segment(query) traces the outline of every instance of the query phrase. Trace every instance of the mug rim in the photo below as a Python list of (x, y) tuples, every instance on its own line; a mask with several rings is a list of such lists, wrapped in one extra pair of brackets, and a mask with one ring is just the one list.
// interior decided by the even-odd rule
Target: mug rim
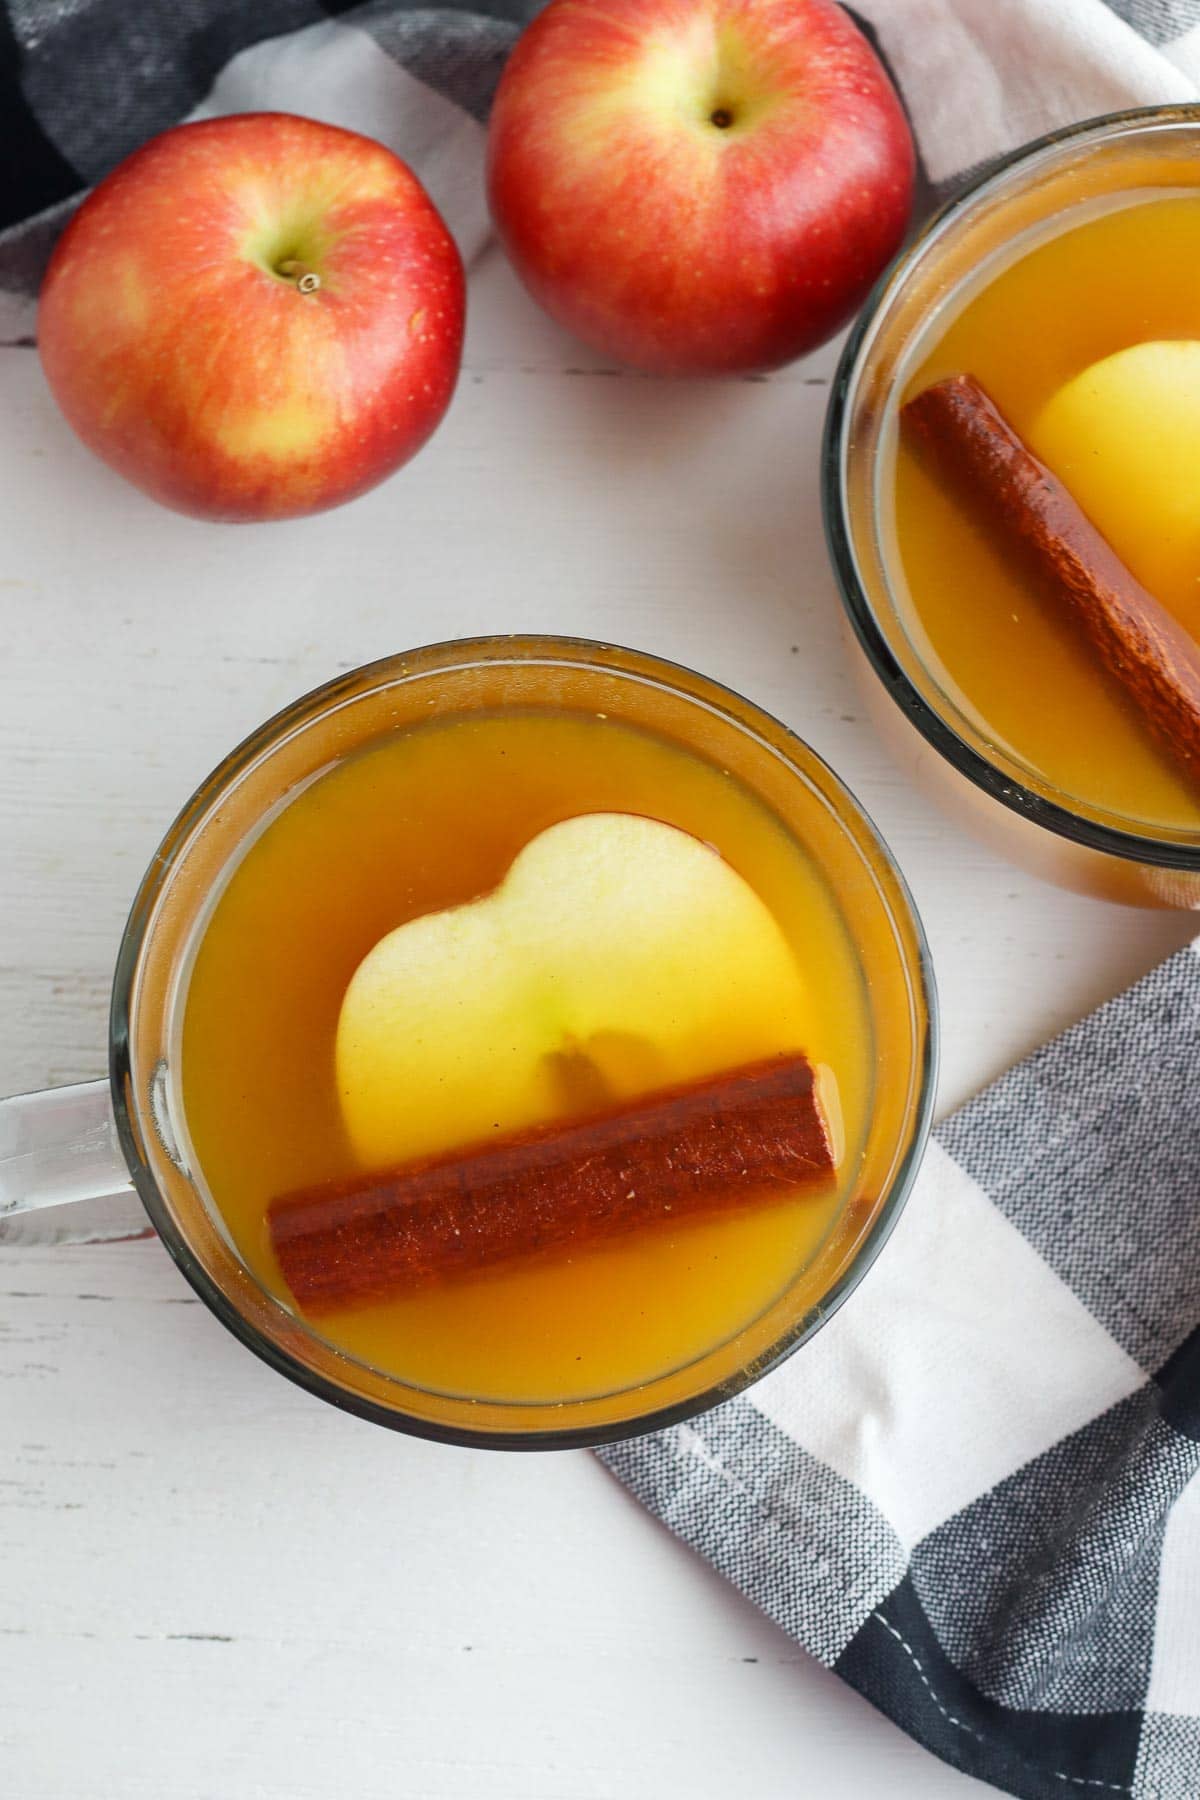
[(821, 447), (821, 504), (826, 543), (845, 615), (875, 674), (891, 700), (931, 747), (976, 787), (1010, 811), (1072, 843), (1129, 862), (1179, 871), (1200, 872), (1200, 843), (1131, 830), (1085, 814), (1027, 785), (1016, 773), (1004, 770), (961, 735), (914, 684), (894, 652), (861, 576), (848, 515), (846, 473), (850, 453), (849, 434), (857, 386), (878, 318), (938, 241), (968, 210), (1041, 159), (1090, 137), (1101, 141), (1144, 126), (1200, 126), (1200, 102), (1184, 102), (1103, 113), (1043, 134), (992, 161), (934, 213), (876, 283), (845, 344), (832, 382)]
[[(241, 740), (200, 784), (167, 829), (141, 880), (122, 935), (113, 979), (109, 1027), (109, 1085), (118, 1138), (136, 1192), (157, 1234), (190, 1286), (228, 1331), (277, 1373), (345, 1412), (411, 1436), (472, 1448), (538, 1450), (596, 1447), (630, 1439), (680, 1423), (738, 1394), (796, 1352), (845, 1301), (877, 1258), (903, 1209), (926, 1151), (936, 1093), (941, 1038), (936, 983), (925, 929), (899, 865), (870, 816), (830, 765), (788, 726), (726, 685), (669, 659), (598, 640), (539, 633), (449, 639), (359, 665), (301, 694)], [(790, 753), (793, 744), (821, 770), (864, 831), (867, 841), (894, 886), (902, 920), (912, 933), (913, 953), (902, 952), (909, 988), (924, 1024), (909, 1077), (914, 1096), (908, 1141), (866, 1231), (838, 1278), (767, 1350), (715, 1385), (646, 1413), (592, 1425), (503, 1430), (478, 1429), (417, 1414), (342, 1387), (307, 1365), (247, 1317), (208, 1269), (173, 1216), (142, 1149), (142, 1129), (157, 1129), (149, 1117), (142, 1126), (133, 1068), (131, 1003), (143, 951), (149, 941), (154, 907), (193, 829), (241, 773), (280, 740), (344, 700), (403, 679), (489, 660), (567, 661), (620, 675), (626, 655), (664, 681), (671, 691), (694, 703), (697, 683), (707, 704), (734, 727), (746, 731), (739, 708), (783, 742), (787, 767), (798, 776), (803, 772)], [(629, 1388), (632, 1397), (659, 1378)]]

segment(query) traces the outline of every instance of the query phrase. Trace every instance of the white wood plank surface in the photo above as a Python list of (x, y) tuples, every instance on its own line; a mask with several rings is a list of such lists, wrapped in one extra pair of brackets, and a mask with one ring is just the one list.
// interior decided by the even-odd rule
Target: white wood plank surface
[[(984, 1790), (933, 1761), (802, 1654), (639, 1511), (586, 1454), (517, 1458), (428, 1447), (342, 1417), (262, 1369), (194, 1302), (156, 1243), (54, 1247), (0, 1245), (0, 1792), (17, 1800), (426, 1800), (842, 1800), (938, 1800)], [(1190, 937), (1189, 918), (1112, 909), (1039, 886), (958, 833), (893, 771), (867, 725), (842, 656), (838, 607), (820, 536), (815, 463), (832, 351), (768, 381), (669, 386), (608, 370), (541, 319), (491, 252), (474, 275), (466, 368), (452, 415), (428, 451), (404, 474), (342, 512), (282, 527), (207, 527), (163, 512), (117, 481), (75, 443), (53, 409), (30, 349), (0, 349), (0, 1093), (101, 1072), (108, 984), (124, 912), (161, 831), (199, 778), (263, 716), (337, 670), (436, 638), (525, 628), (627, 641), (701, 667), (769, 707), (825, 753), (876, 816), (909, 877), (930, 932), (943, 997), (945, 1108)]]

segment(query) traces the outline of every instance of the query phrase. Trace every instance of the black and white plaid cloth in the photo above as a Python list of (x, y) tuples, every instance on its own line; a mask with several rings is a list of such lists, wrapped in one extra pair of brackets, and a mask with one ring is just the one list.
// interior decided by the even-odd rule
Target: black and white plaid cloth
[[(801, 1353), (742, 1397), (693, 1423), (606, 1451), (608, 1465), (646, 1504), (805, 1646), (942, 1758), (1016, 1795), (1055, 1800), (1073, 1792), (1148, 1800), (1200, 1800), (1200, 955), (1189, 950), (1007, 1075), (943, 1127), (888, 1249), (858, 1294)], [(279, 0), (0, 0), (0, 336), (29, 335), (38, 276), (58, 230), (85, 190), (148, 135), (180, 119), (262, 107), (308, 113), (382, 138), (419, 170), (470, 259), (488, 237), (481, 182), (482, 125), (507, 49), (537, 0), (475, 0), (472, 8)], [(968, 170), (1071, 118), (1200, 94), (1200, 0), (858, 0), (855, 9), (888, 60), (914, 117), (927, 195), (950, 192)]]
[(1030, 1800), (1058, 1800), (1070, 1789), (1147, 1800), (1196, 1800), (1200, 1793), (1200, 1329), (1200, 954), (1191, 948), (1010, 1072), (942, 1127), (887, 1249), (857, 1294), (800, 1353), (738, 1399), (687, 1425), (604, 1452), (606, 1463), (641, 1499), (800, 1642), (945, 1760)]

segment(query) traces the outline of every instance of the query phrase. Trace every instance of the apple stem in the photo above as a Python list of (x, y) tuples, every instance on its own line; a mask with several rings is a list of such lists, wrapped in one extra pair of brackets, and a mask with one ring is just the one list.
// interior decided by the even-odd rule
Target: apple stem
[(319, 275), (300, 260), (290, 258), (281, 262), (277, 267), (277, 272), (286, 277), (295, 278), (298, 291), (303, 294), (310, 294), (319, 290), (321, 284)]

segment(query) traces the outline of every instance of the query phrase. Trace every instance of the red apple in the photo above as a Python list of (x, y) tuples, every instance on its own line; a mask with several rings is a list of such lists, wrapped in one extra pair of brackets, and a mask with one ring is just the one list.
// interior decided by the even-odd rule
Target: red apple
[(516, 268), (532, 293), (560, 323), (618, 360), (656, 372), (714, 373), (777, 367), (822, 343), (852, 315), (903, 238), (911, 207), (915, 160), (912, 140), (899, 100), (872, 48), (840, 7), (826, 0), (553, 0), (520, 38), (501, 81), (489, 130), (489, 189), (494, 222)]
[(85, 202), (57, 245), (39, 298), (38, 339), (44, 370), (61, 409), (84, 442), (121, 474), (163, 503), (208, 519), (253, 520), (294, 516), (333, 506), (368, 489), (409, 459), (436, 428), (452, 396), (461, 356), (465, 293), (461, 259), (440, 215), (411, 171), (383, 145), (357, 134), (299, 117), (263, 112), (183, 125), (150, 141), (121, 164)]

